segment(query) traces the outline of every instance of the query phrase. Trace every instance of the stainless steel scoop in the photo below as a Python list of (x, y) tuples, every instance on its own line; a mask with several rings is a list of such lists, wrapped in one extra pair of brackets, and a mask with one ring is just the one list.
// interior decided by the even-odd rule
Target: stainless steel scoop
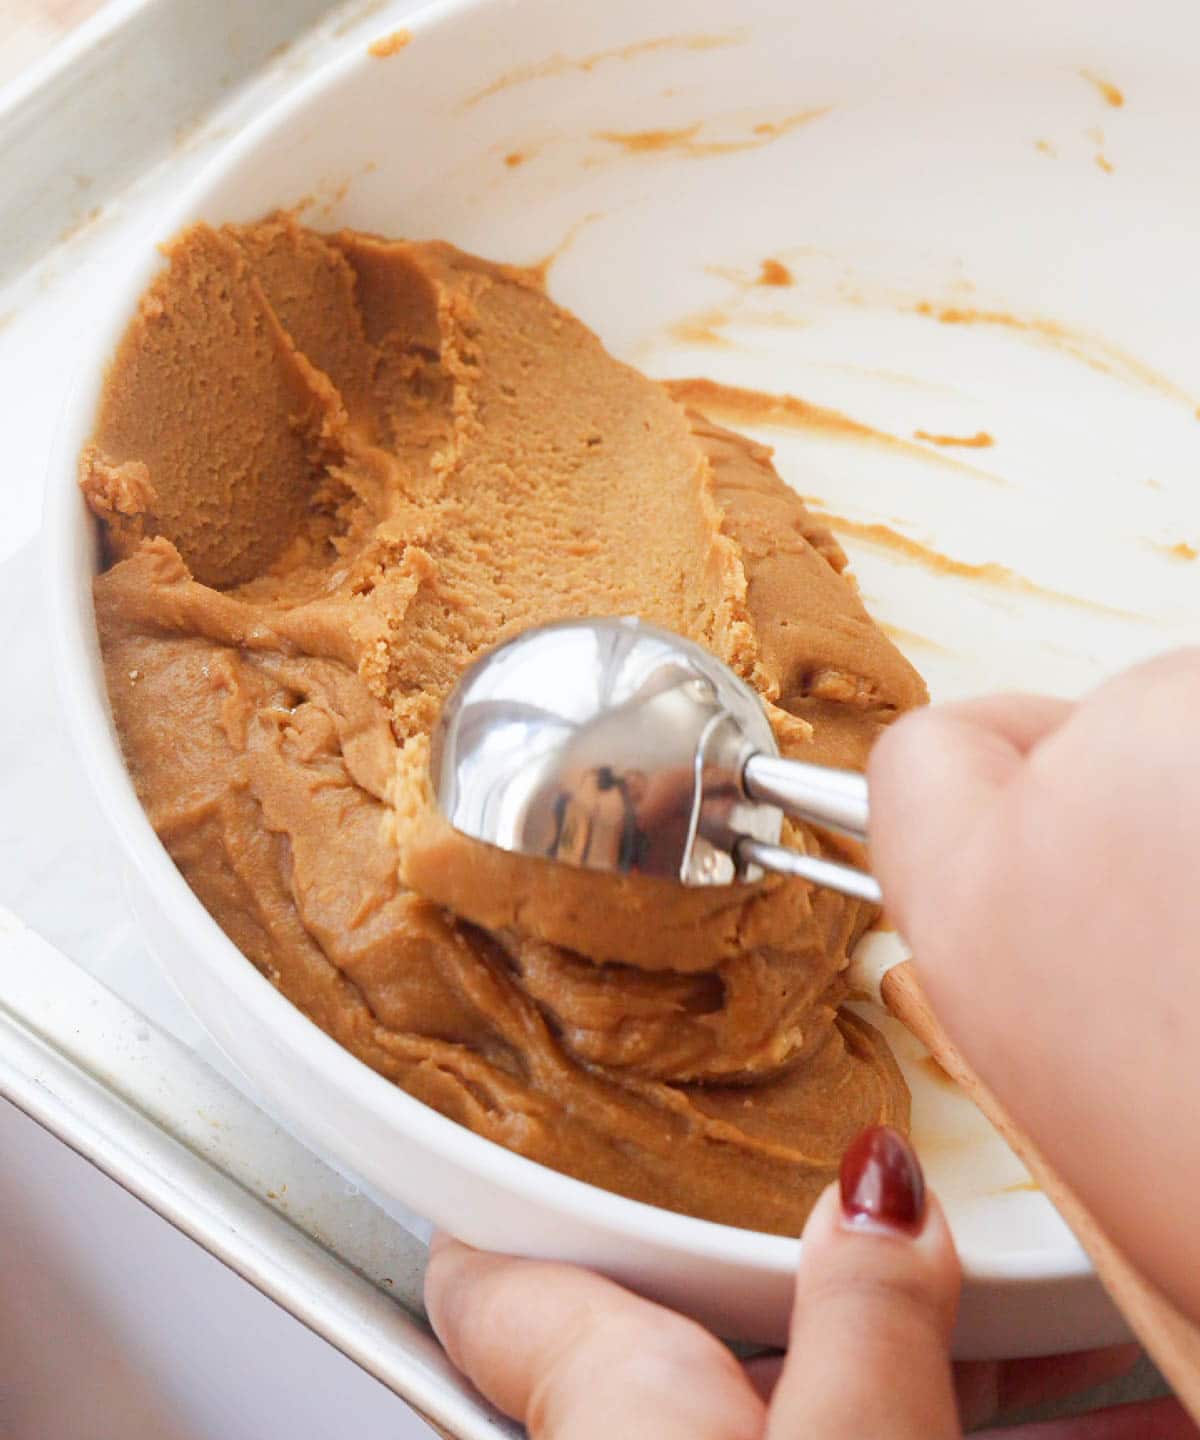
[(633, 618), (569, 621), (533, 628), (490, 652), (466, 671), (448, 698), (433, 736), (431, 771), (437, 803), (450, 824), (468, 836), (514, 853), (556, 860), (586, 869), (667, 877), (693, 886), (759, 880), (764, 870), (793, 875), (868, 901), (880, 901), (879, 885), (864, 871), (778, 845), (784, 813), (865, 841), (868, 817), (867, 781), (857, 773), (781, 759), (760, 698), (713, 655), (688, 640)]

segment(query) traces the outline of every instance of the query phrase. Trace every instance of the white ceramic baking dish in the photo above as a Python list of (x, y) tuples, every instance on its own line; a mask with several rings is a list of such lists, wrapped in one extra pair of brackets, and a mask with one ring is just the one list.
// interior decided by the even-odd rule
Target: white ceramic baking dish
[[(280, 1120), (369, 1185), (479, 1245), (584, 1262), (696, 1315), (728, 1336), (775, 1342), (783, 1336), (797, 1242), (695, 1220), (614, 1196), (537, 1166), (445, 1120), (376, 1075), (306, 1020), (237, 952), (185, 885), (139, 808), (109, 718), (93, 629), (94, 532), (75, 489), (76, 456), (92, 425), (103, 369), (158, 259), (154, 246), (192, 220), (241, 220), (306, 199), (308, 223), (449, 240), (495, 258), (534, 263), (555, 252), (548, 285), (620, 354), (654, 373), (795, 394), (861, 421), (857, 431), (813, 410), (763, 424), (783, 474), (838, 519), (868, 601), (943, 697), (1014, 685), (1072, 693), (1139, 655), (1200, 635), (1197, 496), (1200, 293), (1191, 281), (1200, 187), (1179, 172), (1199, 115), (1186, 58), (1198, 52), (1200, 12), (1185, 4), (1071, 0), (1018, 13), (977, 0), (927, 0), (919, 6), (730, 0), (454, 0), (421, 11), (409, 40), (338, 59), (245, 131), (144, 237), (114, 281), (110, 318), (89, 340), (59, 441), (44, 522), (51, 615), (63, 702), (95, 787), (130, 863), (134, 901), (148, 940), (200, 1019)], [(914, 1091), (916, 1141), (950, 1212), (968, 1276), (956, 1344), (962, 1355), (1032, 1354), (1104, 1343), (1125, 1334), (1073, 1238), (984, 1122), (930, 1073), (915, 1042), (890, 1028)], [(792, 285), (754, 284), (768, 256), (787, 268)], [(917, 436), (988, 437), (969, 449)]]

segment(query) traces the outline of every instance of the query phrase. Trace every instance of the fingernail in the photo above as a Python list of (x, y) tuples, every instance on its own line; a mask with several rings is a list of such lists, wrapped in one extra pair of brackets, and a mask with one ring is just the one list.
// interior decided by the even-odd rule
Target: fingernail
[(840, 1169), (840, 1192), (843, 1217), (853, 1224), (872, 1224), (914, 1235), (921, 1230), (926, 1210), (924, 1177), (916, 1155), (906, 1139), (890, 1126), (876, 1126), (863, 1130), (844, 1153)]

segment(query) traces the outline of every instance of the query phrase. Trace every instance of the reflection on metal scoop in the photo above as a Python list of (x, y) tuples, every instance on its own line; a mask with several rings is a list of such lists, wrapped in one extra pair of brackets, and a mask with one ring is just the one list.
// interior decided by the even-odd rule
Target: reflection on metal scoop
[(780, 758), (760, 697), (714, 656), (689, 640), (636, 620), (607, 618), (564, 622), (532, 628), (484, 656), (464, 673), (445, 705), (433, 737), (431, 768), (437, 804), (454, 829), (504, 850), (606, 872), (664, 877), (696, 886), (760, 879), (764, 869), (791, 875), (873, 902), (881, 898), (875, 879), (857, 869), (779, 846), (783, 813), (865, 840), (868, 812), (866, 780), (858, 774)]

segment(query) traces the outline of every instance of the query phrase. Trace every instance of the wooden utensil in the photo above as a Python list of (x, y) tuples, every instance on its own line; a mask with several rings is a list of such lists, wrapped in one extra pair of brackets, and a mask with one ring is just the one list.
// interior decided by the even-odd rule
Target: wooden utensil
[(1040, 1188), (1048, 1196), (1092, 1260), (1102, 1284), (1193, 1419), (1200, 1421), (1200, 1329), (1183, 1315), (1137, 1271), (1103, 1231), (1071, 1187), (1053, 1169), (1030, 1138), (1014, 1122), (997, 1099), (963, 1059), (944, 1032), (920, 986), (912, 962), (903, 962), (886, 971), (880, 988), (886, 1008), (917, 1037), (984, 1114), (1028, 1168)]

